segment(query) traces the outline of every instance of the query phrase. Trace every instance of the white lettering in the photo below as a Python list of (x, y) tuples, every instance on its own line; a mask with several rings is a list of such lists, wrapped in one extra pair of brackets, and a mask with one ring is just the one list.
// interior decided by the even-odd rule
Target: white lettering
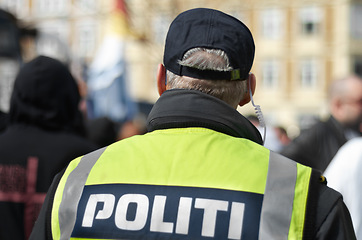
[[(115, 224), (119, 229), (136, 231), (143, 229), (146, 223), (149, 207), (149, 200), (147, 196), (142, 194), (124, 194), (119, 200), (116, 208), (115, 219)], [(137, 205), (136, 210), (135, 219), (131, 221), (127, 220), (127, 213), (130, 203), (136, 203)]]
[[(216, 226), (218, 218), (218, 212), (221, 211), (225, 212), (230, 211), (228, 235), (228, 239), (241, 239), (243, 230), (243, 224), (245, 208), (245, 204), (238, 202), (230, 202), (231, 206), (229, 210), (229, 202), (221, 200), (198, 198), (194, 199), (190, 197), (179, 197), (177, 216), (169, 222), (165, 222), (165, 209), (168, 198), (163, 195), (155, 195), (151, 213), (148, 219), (150, 207), (149, 198), (143, 194), (125, 194), (120, 197), (115, 207), (115, 196), (112, 194), (91, 194), (86, 205), (82, 222), (82, 227), (92, 227), (95, 219), (101, 220), (110, 219), (114, 211), (114, 222), (116, 227), (122, 230), (137, 231), (142, 230), (145, 226), (149, 224), (151, 232), (173, 233), (185, 235), (189, 234), (190, 228), (190, 222), (193, 214), (192, 205), (195, 200), (194, 209), (203, 209), (203, 215), (202, 219), (199, 223), (201, 227), (201, 236), (206, 237), (215, 237)], [(191, 226), (192, 229), (200, 227), (198, 226)], [(169, 207), (177, 207), (174, 205), (170, 204)], [(129, 206), (133, 204), (134, 209)], [(172, 203), (177, 205), (177, 202)]]
[(96, 209), (97, 203), (102, 202), (104, 203), (103, 209), (98, 212), (95, 218), (96, 219), (105, 219), (109, 218), (112, 214), (114, 206), (115, 200), (115, 196), (111, 194), (91, 194), (87, 203), (82, 223), (82, 227), (92, 227)]
[(181, 197), (180, 199), (176, 224), (176, 230), (175, 230), (177, 234), (188, 234), (189, 228), (190, 216), (191, 212), (192, 198), (185, 197)]
[(234, 202), (233, 201), (231, 208), (231, 212), (228, 237), (230, 239), (241, 239), (242, 232), (242, 228), (244, 215), (244, 211), (245, 205), (244, 203)]
[(152, 211), (151, 220), (150, 231), (159, 232), (172, 233), (173, 231), (173, 223), (167, 222), (163, 222), (164, 214), (166, 199), (168, 197), (164, 196), (156, 195), (154, 199), (154, 202)]
[(202, 209), (204, 209), (204, 214), (203, 218), (202, 231), (201, 235), (207, 237), (214, 237), (215, 231), (216, 222), (217, 214), (218, 211), (227, 211), (228, 207), (228, 202), (226, 201), (208, 199), (204, 199), (196, 198), (195, 203), (195, 208)]

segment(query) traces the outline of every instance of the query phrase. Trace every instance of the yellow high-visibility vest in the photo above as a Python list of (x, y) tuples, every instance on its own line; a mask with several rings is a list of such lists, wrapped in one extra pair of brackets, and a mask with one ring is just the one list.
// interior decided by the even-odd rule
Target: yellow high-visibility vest
[(126, 139), (72, 161), (66, 170), (57, 188), (52, 208), (51, 226), (53, 239), (201, 239), (205, 238), (226, 239), (302, 239), (309, 185), (311, 174), (311, 168), (299, 164), (283, 157), (247, 139), (237, 138), (205, 128), (179, 128), (175, 129), (157, 130), (147, 134)]

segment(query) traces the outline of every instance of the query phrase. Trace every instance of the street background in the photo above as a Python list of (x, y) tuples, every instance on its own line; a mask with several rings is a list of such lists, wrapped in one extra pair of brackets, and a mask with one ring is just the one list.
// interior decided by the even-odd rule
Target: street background
[[(104, 114), (116, 121), (124, 121), (129, 115), (133, 115), (145, 106), (146, 112), (158, 97), (155, 78), (158, 63), (162, 63), (162, 55), (165, 36), (169, 25), (173, 18), (184, 10), (197, 7), (215, 8), (237, 17), (249, 27), (255, 38), (256, 54), (252, 72), (257, 76), (257, 89), (254, 99), (261, 107), (268, 125), (283, 126), (292, 138), (299, 134), (300, 130), (309, 127), (317, 118), (324, 118), (328, 115), (327, 98), (328, 86), (333, 80), (354, 73), (362, 76), (362, 1), (355, 0), (213, 0), (45, 0), (0, 0), (0, 8), (13, 14), (18, 20), (19, 25), (29, 33), (19, 44), (21, 51), (18, 55), (0, 58), (0, 110), (7, 112), (14, 77), (20, 65), (39, 54), (55, 57), (68, 64), (79, 82), (83, 97), (88, 100), (89, 117), (97, 117)], [(249, 106), (237, 109), (245, 115), (254, 114), (250, 103)], [(0, 45), (5, 42), (4, 27), (0, 28)]]

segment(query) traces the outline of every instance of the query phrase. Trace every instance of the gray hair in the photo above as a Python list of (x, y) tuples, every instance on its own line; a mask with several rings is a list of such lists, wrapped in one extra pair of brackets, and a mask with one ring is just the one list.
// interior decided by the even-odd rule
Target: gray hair
[[(246, 81), (236, 80), (231, 81), (229, 80), (211, 80), (199, 79), (183, 76), (179, 76), (167, 70), (167, 85), (169, 89), (182, 89), (197, 90), (215, 97), (219, 98), (233, 107), (236, 108), (241, 99), (247, 91), (247, 86)], [(226, 71), (233, 70), (230, 66), (228, 57), (224, 51), (216, 49), (194, 48), (185, 53), (183, 59), (178, 63), (181, 65), (195, 68), (203, 70), (209, 70)]]

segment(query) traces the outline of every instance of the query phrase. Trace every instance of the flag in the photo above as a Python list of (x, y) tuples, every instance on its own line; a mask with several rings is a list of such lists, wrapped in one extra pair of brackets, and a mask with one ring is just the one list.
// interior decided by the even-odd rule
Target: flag
[(88, 88), (87, 103), (88, 114), (89, 118), (107, 117), (113, 121), (121, 123), (133, 119), (137, 112), (137, 105), (130, 96), (129, 87), (127, 83), (128, 79), (127, 68), (127, 62), (125, 57), (126, 39), (130, 32), (129, 28), (127, 8), (124, 0), (116, 0), (114, 10), (110, 15), (108, 20), (106, 33), (102, 43), (99, 48), (88, 70), (87, 87)]

